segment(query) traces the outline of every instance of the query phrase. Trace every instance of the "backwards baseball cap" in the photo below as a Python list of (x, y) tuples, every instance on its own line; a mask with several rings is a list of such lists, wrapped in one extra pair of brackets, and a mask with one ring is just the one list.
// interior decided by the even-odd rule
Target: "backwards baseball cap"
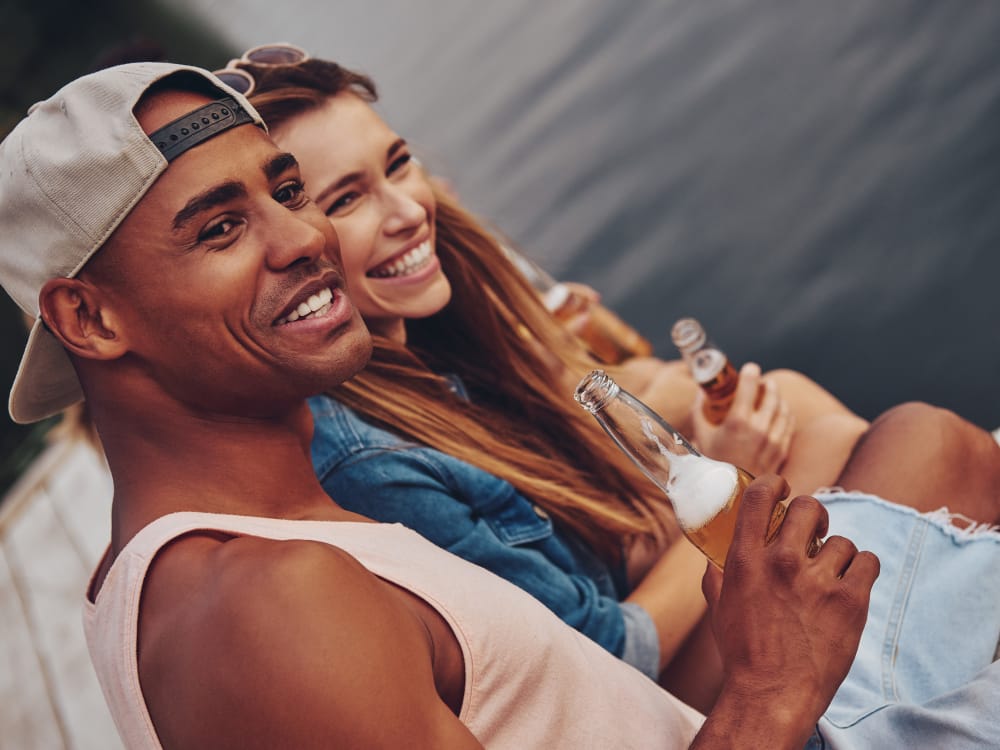
[[(83, 393), (67, 352), (48, 330), (39, 315), (39, 292), (52, 277), (73, 278), (101, 247), (173, 159), (203, 141), (240, 124), (249, 123), (264, 127), (262, 119), (244, 97), (206, 71), (190, 66), (148, 62), (116, 66), (77, 79), (43, 102), (33, 105), (26, 116), (0, 144), (0, 283), (24, 312), (35, 319), (10, 393), (9, 412), (15, 422), (28, 423), (44, 419), (83, 399)], [(196, 90), (217, 93), (219, 98), (147, 136), (132, 113), (139, 99), (154, 83), (181, 73), (201, 79)]]

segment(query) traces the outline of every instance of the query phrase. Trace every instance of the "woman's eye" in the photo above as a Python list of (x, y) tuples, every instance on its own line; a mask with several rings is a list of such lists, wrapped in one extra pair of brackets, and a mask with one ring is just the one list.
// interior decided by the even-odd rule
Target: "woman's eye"
[(387, 170), (387, 174), (391, 175), (405, 168), (411, 161), (412, 156), (408, 153), (402, 154), (391, 162)]
[(351, 191), (343, 194), (333, 201), (325, 211), (328, 216), (332, 215), (343, 209), (348, 207), (351, 205), (360, 197), (358, 191)]

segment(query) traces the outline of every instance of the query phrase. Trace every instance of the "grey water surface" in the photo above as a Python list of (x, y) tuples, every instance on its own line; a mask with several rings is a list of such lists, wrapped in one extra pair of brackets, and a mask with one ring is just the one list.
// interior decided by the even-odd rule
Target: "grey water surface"
[(450, 178), (469, 207), (496, 224), (557, 276), (589, 283), (654, 342), (660, 355), (674, 356), (667, 331), (677, 316), (696, 315), (734, 360), (803, 370), (869, 418), (899, 401), (918, 399), (945, 405), (987, 428), (1000, 425), (1000, 294), (1000, 3), (995, 0), (515, 0), (487, 3), (476, 0), (283, 0), (184, 0), (185, 4), (238, 48), (282, 39), (370, 73), (381, 87), (380, 110), (434, 170)]

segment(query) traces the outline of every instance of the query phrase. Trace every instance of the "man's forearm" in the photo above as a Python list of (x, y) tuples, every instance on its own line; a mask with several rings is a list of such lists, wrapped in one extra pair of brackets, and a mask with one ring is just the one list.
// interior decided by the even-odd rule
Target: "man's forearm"
[(751, 696), (727, 694), (724, 689), (689, 750), (719, 750), (731, 748), (766, 748), (770, 750), (802, 750), (819, 718), (809, 711), (793, 709), (781, 696), (769, 699), (758, 695)]

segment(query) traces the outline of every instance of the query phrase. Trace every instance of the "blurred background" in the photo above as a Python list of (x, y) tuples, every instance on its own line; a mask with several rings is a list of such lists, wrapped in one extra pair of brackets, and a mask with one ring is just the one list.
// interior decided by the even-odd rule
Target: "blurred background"
[[(497, 4), (468, 0), (283, 0), (174, 0), (169, 7), (144, 0), (5, 1), (0, 32), (0, 130), (6, 132), (29, 104), (130, 47), (213, 68), (253, 44), (283, 40), (367, 72), (380, 86), (380, 110), (433, 171), (449, 179), (470, 209), (489, 220), (557, 277), (588, 283), (653, 342), (660, 356), (674, 357), (668, 331), (676, 317), (694, 314), (735, 361), (803, 370), (867, 418), (902, 400), (922, 399), (949, 407), (986, 428), (1000, 427), (1000, 342), (996, 333), (1000, 307), (1000, 50), (1000, 4), (992, 0), (850, 0), (789, 3), (772, 0), (509, 0)], [(14, 425), (0, 417), (0, 484), (4, 489), (36, 454), (50, 422), (30, 429)], [(26, 330), (16, 309), (4, 295), (0, 309), (0, 382), (5, 394), (14, 374)]]

